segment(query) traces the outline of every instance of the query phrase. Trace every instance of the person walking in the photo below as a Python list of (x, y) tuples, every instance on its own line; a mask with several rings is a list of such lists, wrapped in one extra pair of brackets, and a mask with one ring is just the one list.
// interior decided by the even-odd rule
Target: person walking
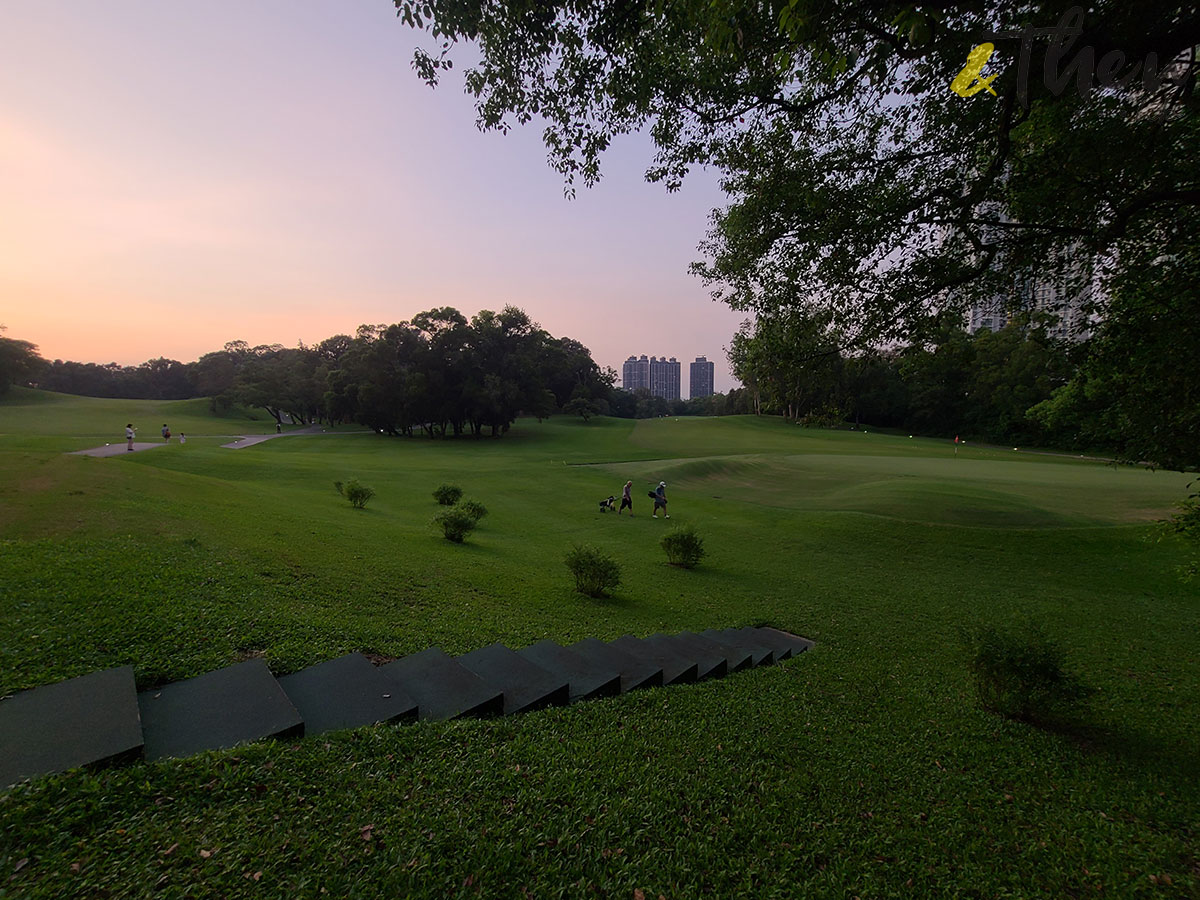
[(652, 517), (657, 518), (657, 513), (660, 507), (664, 513), (664, 518), (671, 518), (667, 512), (667, 507), (666, 486), (665, 481), (660, 481), (659, 485), (654, 493), (654, 508)]
[(633, 481), (628, 480), (623, 487), (620, 507), (618, 512), (619, 516), (627, 507), (633, 517), (631, 494)]
[(165, 441), (169, 441), (171, 436), (170, 429), (166, 423), (164, 423), (161, 430), (161, 435)]
[(127, 450), (131, 452), (134, 450), (134, 440), (136, 433), (134, 426), (130, 423), (127, 423), (125, 430), (125, 434), (127, 442)]

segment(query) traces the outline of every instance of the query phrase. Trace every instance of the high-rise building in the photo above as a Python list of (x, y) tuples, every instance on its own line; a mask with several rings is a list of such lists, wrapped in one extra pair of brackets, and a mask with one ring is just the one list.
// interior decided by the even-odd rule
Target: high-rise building
[(622, 386), (624, 390), (631, 392), (638, 389), (650, 389), (650, 364), (646, 354), (639, 357), (631, 356), (624, 362), (622, 370)]
[(707, 397), (714, 394), (714, 363), (701, 356), (690, 364), (690, 390), (689, 397), (693, 399)]
[(1077, 261), (1073, 261), (1068, 272), (1062, 274), (1059, 279), (1029, 275), (1016, 279), (1012, 293), (1009, 297), (996, 297), (972, 304), (967, 311), (967, 331), (973, 333), (985, 328), (992, 331), (998, 331), (1006, 326), (1016, 312), (1044, 313), (1054, 317), (1051, 325), (1045, 330), (1050, 337), (1061, 340), (1080, 341), (1090, 338), (1097, 322), (1096, 305), (1097, 291), (1093, 285), (1093, 276), (1090, 268)]
[(673, 356), (669, 360), (650, 358), (650, 390), (653, 395), (661, 397), (667, 400), (680, 400), (681, 380), (681, 365)]
[(647, 389), (654, 395), (669, 400), (680, 400), (681, 365), (673, 356), (669, 359), (643, 355), (639, 357), (631, 356), (624, 362), (622, 369), (622, 388), (631, 392), (638, 389)]

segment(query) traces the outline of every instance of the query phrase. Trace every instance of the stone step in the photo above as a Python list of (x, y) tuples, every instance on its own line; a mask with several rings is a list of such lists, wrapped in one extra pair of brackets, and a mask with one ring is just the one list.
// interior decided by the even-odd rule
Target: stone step
[(711, 648), (679, 640), (678, 636), (659, 632), (648, 636), (642, 640), (651, 645), (660, 645), (686, 659), (693, 661), (697, 664), (697, 680), (720, 677), (724, 677), (728, 672), (728, 664), (724, 654)]
[(795, 642), (787, 638), (780, 632), (773, 629), (747, 626), (738, 630), (752, 639), (759, 642), (773, 649), (775, 661), (780, 662), (791, 658), (797, 651)]
[(417, 702), (420, 720), (441, 720), (467, 716), (481, 716), (500, 715), (503, 711), (503, 694), (446, 654), (439, 647), (433, 647), (380, 667), (379, 671), (393, 680)]
[(565, 705), (569, 699), (569, 686), (567, 680), (537, 665), (499, 642), (457, 657), (456, 661), (477, 675), (491, 686), (500, 689), (504, 695), (503, 710), (504, 715), (530, 711), (556, 705)]
[(602, 665), (573, 650), (566, 648), (551, 640), (546, 639), (517, 651), (520, 656), (568, 681), (570, 702), (618, 695), (621, 691), (621, 676), (617, 668)]
[(792, 646), (792, 657), (796, 656), (806, 651), (814, 646), (814, 642), (805, 638), (768, 626), (764, 626), (757, 629), (761, 633), (767, 633), (776, 639), (790, 643)]
[(361, 653), (350, 653), (341, 657), (318, 664), (278, 679), (281, 686), (304, 720), (305, 734), (310, 735), (336, 730), (354, 728), (416, 716), (418, 703), (393, 681), (381, 672)]
[(700, 635), (726, 644), (737, 649), (742, 649), (750, 652), (752, 656), (752, 662), (753, 666), (769, 665), (776, 661), (775, 650), (761, 641), (752, 638), (744, 634), (738, 629), (727, 629), (723, 630), (705, 629)]
[(621, 676), (621, 689), (622, 693), (641, 688), (663, 686), (663, 670), (661, 666), (603, 642), (595, 638), (586, 638), (569, 645), (568, 649), (574, 651), (600, 666), (617, 669)]
[(19, 693), (0, 701), (0, 790), (27, 778), (59, 772), (79, 766), (112, 764), (141, 756), (143, 742), (133, 668), (126, 666), (93, 673)]
[(726, 674), (731, 674), (752, 667), (753, 663), (753, 656), (750, 650), (735, 647), (727, 643), (689, 631), (683, 631), (676, 635), (668, 635), (676, 642), (685, 647), (693, 648), (723, 658), (726, 664)]
[(659, 642), (649, 641), (627, 634), (610, 641), (611, 646), (662, 667), (664, 685), (688, 683), (696, 681), (698, 673), (698, 664), (685, 656), (677, 650)]
[(187, 756), (206, 750), (228, 748), (244, 742), (266, 738), (295, 736), (303, 733), (303, 720), (262, 659), (252, 659), (232, 666), (139, 694), (137, 699), (140, 711), (145, 742), (145, 756), (148, 760)]

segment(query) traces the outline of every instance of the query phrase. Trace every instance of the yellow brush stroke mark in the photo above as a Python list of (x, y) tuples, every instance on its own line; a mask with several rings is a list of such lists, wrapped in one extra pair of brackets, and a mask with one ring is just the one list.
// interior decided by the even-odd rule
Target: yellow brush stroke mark
[(969, 97), (984, 89), (996, 97), (996, 93), (991, 87), (991, 82), (999, 75), (993, 75), (986, 78), (981, 77), (981, 71), (987, 63), (994, 50), (994, 45), (990, 43), (982, 43), (970, 51), (966, 65), (951, 82), (950, 87), (953, 91), (963, 97)]

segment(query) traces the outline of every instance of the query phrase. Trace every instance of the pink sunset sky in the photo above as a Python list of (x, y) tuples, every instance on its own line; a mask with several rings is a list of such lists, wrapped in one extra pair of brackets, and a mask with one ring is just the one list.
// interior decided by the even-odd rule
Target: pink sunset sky
[(410, 68), (412, 49), (426, 39), (399, 23), (389, 0), (210, 2), (14, 0), (0, 4), (0, 318), (8, 337), (32, 341), (48, 359), (135, 364), (160, 355), (188, 362), (232, 339), (294, 346), (353, 331), (359, 324), (399, 322), (424, 309), (451, 304), (469, 316), (484, 308), (521, 307), (552, 334), (582, 340), (599, 364), (617, 369), (629, 354), (676, 356), (685, 364), (700, 354), (715, 362), (717, 390), (734, 387), (723, 351), (744, 316), (712, 301), (702, 283), (687, 272), (713, 207), (723, 204), (713, 172), (695, 172), (676, 195), (642, 179), (652, 150), (646, 137), (630, 136), (609, 151), (601, 185), (565, 200), (561, 177), (548, 168), (537, 125), (503, 135), (479, 133), (459, 73), (471, 50), (458, 53), (460, 68), (435, 91), (423, 85)]

